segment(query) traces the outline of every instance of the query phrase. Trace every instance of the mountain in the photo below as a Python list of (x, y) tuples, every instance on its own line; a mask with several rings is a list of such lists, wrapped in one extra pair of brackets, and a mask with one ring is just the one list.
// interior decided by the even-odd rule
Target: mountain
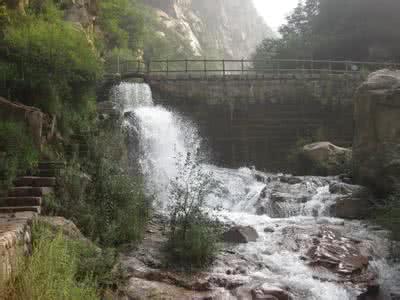
[(267, 37), (274, 37), (274, 33), (267, 25), (257, 11), (253, 4), (252, 0), (141, 0), (146, 4), (154, 8), (159, 19), (164, 26), (177, 32), (181, 37), (189, 42), (196, 56), (215, 57), (229, 59), (235, 59), (248, 58), (263, 39)]

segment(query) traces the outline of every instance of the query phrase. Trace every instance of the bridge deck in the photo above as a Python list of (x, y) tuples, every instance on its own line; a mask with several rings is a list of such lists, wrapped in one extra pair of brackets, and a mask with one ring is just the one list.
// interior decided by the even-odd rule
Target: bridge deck
[(122, 61), (118, 60), (115, 64), (108, 64), (106, 68), (106, 76), (117, 79), (140, 78), (144, 79), (149, 78), (156, 80), (162, 80), (187, 79), (191, 80), (200, 79), (215, 79), (245, 79), (249, 80), (264, 79), (320, 79), (327, 76), (346, 75), (353, 78), (365, 74), (384, 68), (400, 68), (400, 64), (395, 63), (346, 61), (312, 60), (306, 60), (286, 59), (262, 61), (250, 60), (187, 60), (153, 60), (146, 63), (142, 61)]

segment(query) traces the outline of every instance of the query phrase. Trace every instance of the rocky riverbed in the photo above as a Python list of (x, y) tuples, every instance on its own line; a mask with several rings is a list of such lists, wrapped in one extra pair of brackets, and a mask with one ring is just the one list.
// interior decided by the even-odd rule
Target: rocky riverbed
[[(336, 201), (343, 198), (343, 189), (353, 187), (353, 191), (359, 192), (360, 187), (345, 185), (341, 188), (332, 188), (341, 184), (338, 178), (298, 177), (266, 174), (245, 169), (233, 170), (210, 167), (222, 183), (221, 188), (209, 197), (210, 205), (218, 201), (223, 207), (215, 212), (220, 220), (225, 223), (228, 234), (221, 237), (222, 250), (213, 264), (208, 269), (198, 273), (190, 274), (164, 268), (165, 263), (162, 252), (162, 247), (166, 239), (166, 217), (160, 214), (155, 216), (149, 226), (144, 242), (138, 249), (126, 252), (120, 256), (125, 285), (121, 289), (121, 293), (129, 299), (313, 299), (397, 299), (396, 285), (400, 280), (399, 265), (389, 264), (391, 256), (396, 246), (389, 241), (389, 233), (378, 226), (361, 221), (341, 219), (329, 216)], [(276, 200), (276, 193), (284, 194), (278, 202), (283, 213), (279, 216), (273, 210), (265, 210), (262, 215), (259, 209), (261, 201), (264, 208), (269, 200), (273, 204)], [(285, 213), (284, 208), (289, 208), (290, 213)], [(241, 211), (246, 206), (247, 212)], [(271, 217), (268, 212), (273, 211)]]

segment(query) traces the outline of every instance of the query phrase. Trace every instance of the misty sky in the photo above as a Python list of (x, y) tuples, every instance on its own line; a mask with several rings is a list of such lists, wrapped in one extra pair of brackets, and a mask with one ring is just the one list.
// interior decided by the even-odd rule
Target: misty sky
[(299, 0), (253, 0), (261, 16), (263, 16), (267, 24), (271, 27), (276, 31), (282, 23), (284, 23), (286, 15), (288, 15), (296, 6)]

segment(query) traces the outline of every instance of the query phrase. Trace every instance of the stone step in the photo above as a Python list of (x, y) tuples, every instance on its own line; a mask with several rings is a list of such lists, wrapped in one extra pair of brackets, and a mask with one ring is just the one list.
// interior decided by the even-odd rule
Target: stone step
[(16, 187), (25, 187), (29, 186), (34, 187), (52, 187), (56, 186), (56, 178), (54, 177), (45, 177), (29, 176), (26, 176), (22, 177), (18, 177), (15, 181), (14, 183)]
[(10, 206), (14, 207), (21, 206), (40, 206), (42, 202), (42, 198), (40, 197), (2, 197), (4, 198), (0, 198), (0, 206), (4, 207), (8, 207)]
[(60, 162), (54, 161), (40, 161), (38, 165), (38, 169), (56, 169), (54, 170), (62, 169), (66, 167), (66, 163), (61, 161)]
[(60, 169), (40, 169), (35, 172), (36, 173), (35, 175), (39, 177), (57, 177), (60, 173)]
[(40, 214), (41, 210), (41, 207), (39, 206), (17, 206), (15, 207), (12, 206), (8, 207), (0, 207), (0, 214), (6, 214), (22, 212), (35, 212)]
[(8, 195), (10, 197), (27, 197), (31, 196), (36, 197), (41, 197), (50, 194), (54, 193), (54, 189), (51, 187), (14, 187), (9, 190)]

